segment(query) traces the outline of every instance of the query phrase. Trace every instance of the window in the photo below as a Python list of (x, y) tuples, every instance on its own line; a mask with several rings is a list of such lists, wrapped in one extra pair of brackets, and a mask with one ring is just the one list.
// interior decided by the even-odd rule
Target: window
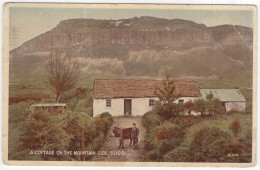
[(111, 99), (106, 99), (106, 107), (111, 107)]
[(153, 99), (149, 99), (149, 105), (150, 107), (154, 106), (155, 102), (155, 100)]
[(183, 98), (182, 100), (181, 98), (179, 101), (180, 104), (183, 104), (184, 102)]

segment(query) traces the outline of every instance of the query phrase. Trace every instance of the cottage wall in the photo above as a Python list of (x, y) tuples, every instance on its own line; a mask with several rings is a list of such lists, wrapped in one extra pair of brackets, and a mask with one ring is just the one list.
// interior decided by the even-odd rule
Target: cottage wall
[(108, 112), (113, 116), (120, 116), (124, 114), (124, 99), (111, 99), (111, 107), (106, 107), (106, 99), (94, 99), (93, 104), (93, 116), (95, 116), (104, 112)]
[(246, 109), (246, 103), (244, 102), (226, 102), (225, 105), (226, 111), (236, 110), (237, 111), (245, 111)]
[(149, 99), (159, 100), (156, 98), (135, 98), (133, 99), (132, 100), (132, 115), (145, 115), (143, 114), (151, 110), (152, 110), (153, 107), (151, 106), (149, 106)]
[[(121, 98), (119, 99), (111, 99), (111, 107), (106, 107), (106, 99), (94, 99), (93, 104), (93, 116), (97, 116), (96, 115), (104, 112), (108, 112), (113, 116), (123, 116), (124, 114), (124, 98)], [(153, 106), (149, 106), (149, 100), (152, 99), (157, 100), (159, 99), (154, 97), (152, 98), (125, 98), (126, 99), (131, 99), (132, 101), (131, 108), (132, 106), (132, 114), (133, 116), (140, 115), (145, 115), (143, 114), (149, 111), (152, 110)], [(184, 103), (190, 101), (190, 100), (194, 101), (196, 99), (200, 99), (197, 97), (182, 97), (177, 100), (176, 99), (176, 103), (180, 102), (178, 101), (183, 99)]]
[[(106, 99), (94, 99), (93, 104), (93, 116), (97, 116), (96, 115), (104, 112), (108, 112), (113, 116), (123, 116), (124, 114), (124, 99), (111, 99), (111, 107), (106, 107)], [(127, 99), (131, 99), (132, 101), (132, 105), (131, 103), (132, 109), (132, 115), (134, 116), (138, 115), (142, 115), (147, 112), (151, 110), (152, 110), (153, 107), (149, 106), (149, 99), (153, 99), (158, 100), (155, 98), (125, 98)]]

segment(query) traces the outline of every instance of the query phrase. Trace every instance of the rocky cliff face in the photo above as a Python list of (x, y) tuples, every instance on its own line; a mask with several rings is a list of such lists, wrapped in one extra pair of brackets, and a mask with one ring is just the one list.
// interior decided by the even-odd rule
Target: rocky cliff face
[(23, 45), (12, 51), (18, 54), (24, 54), (33, 52), (46, 51), (55, 48), (61, 48), (65, 46), (76, 46), (81, 45), (88, 46), (111, 45), (148, 45), (166, 48), (170, 48), (180, 44), (185, 44), (210, 42), (212, 43), (228, 41), (236, 42), (240, 43), (242, 39), (248, 44), (252, 44), (252, 29), (239, 26), (233, 27), (226, 29), (224, 25), (222, 30), (221, 27), (214, 28), (207, 28), (204, 24), (199, 24), (189, 21), (175, 19), (173, 20), (162, 19), (151, 17), (142, 17), (122, 20), (104, 20), (82, 19), (73, 19), (62, 21), (55, 28), (24, 43)]
[(17, 50), (18, 53), (42, 51), (48, 50), (52, 48), (61, 47), (65, 46), (66, 44), (73, 45), (91, 45), (89, 46), (98, 45), (111, 45), (109, 44), (118, 45), (153, 45), (163, 47), (171, 47), (177, 44), (183, 43), (206, 42), (214, 42), (214, 39), (208, 31), (203, 31), (199, 30), (193, 31), (182, 30), (174, 31), (121, 31), (112, 30), (108, 31), (94, 32), (72, 33), (58, 33), (48, 32), (37, 37), (25, 43), (20, 47)]

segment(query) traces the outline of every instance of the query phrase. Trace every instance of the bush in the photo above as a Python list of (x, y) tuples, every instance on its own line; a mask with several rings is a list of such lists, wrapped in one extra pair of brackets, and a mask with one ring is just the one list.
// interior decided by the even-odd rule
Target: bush
[(237, 135), (237, 134), (241, 127), (240, 122), (238, 120), (234, 120), (230, 125), (230, 128), (233, 132), (236, 137)]
[(182, 117), (172, 118), (170, 119), (169, 122), (177, 124), (180, 128), (185, 128), (189, 127), (198, 122), (197, 118), (194, 116), (180, 116)]
[(195, 112), (201, 113), (201, 114), (203, 117), (207, 109), (207, 105), (205, 100), (201, 99), (198, 99), (194, 101), (194, 103), (193, 108)]
[(156, 127), (150, 131), (146, 138), (144, 147), (146, 152), (145, 157), (146, 161), (160, 161), (163, 159), (163, 155), (167, 153), (170, 150), (175, 148), (180, 145), (184, 137), (184, 132), (180, 129), (178, 125), (166, 121), (161, 125)]
[(156, 113), (154, 111), (150, 111), (148, 112), (147, 112), (143, 115), (142, 120), (143, 125), (147, 128), (147, 130), (160, 125), (161, 124), (163, 120), (162, 121), (162, 117), (161, 117)]
[(221, 114), (225, 113), (225, 109), (222, 104), (222, 103), (219, 99), (215, 98), (213, 100), (206, 102), (208, 103), (207, 105), (207, 109), (209, 112), (209, 114)]
[(182, 111), (183, 113), (183, 105), (179, 103), (166, 103), (156, 102), (154, 109), (155, 112), (159, 115), (165, 119), (163, 120), (169, 120), (170, 118), (179, 116)]
[(198, 161), (203, 162), (225, 162), (228, 158), (227, 154), (232, 153), (232, 152), (231, 148), (233, 144), (233, 139), (229, 133), (224, 132), (217, 128), (203, 128), (196, 133), (195, 132), (194, 138), (190, 146), (190, 150), (193, 155), (193, 161), (198, 162)]
[(159, 126), (154, 129), (154, 136), (158, 138), (159, 139), (166, 139), (179, 138), (183, 137), (183, 133), (178, 125), (165, 121), (163, 125)]
[(168, 162), (190, 162), (192, 159), (192, 155), (188, 149), (183, 147), (179, 147), (169, 152), (163, 156), (163, 161)]
[(94, 123), (98, 131), (99, 130), (100, 130), (104, 132), (107, 132), (109, 128), (112, 124), (113, 120), (111, 115), (107, 112), (106, 112), (104, 113), (103, 113), (99, 115), (94, 118)]
[[(96, 151), (101, 147), (103, 143), (107, 132), (109, 128), (112, 124), (113, 120), (112, 116), (107, 112), (97, 115), (94, 119), (86, 114), (83, 115), (90, 119), (90, 121), (88, 121), (88, 127), (84, 129), (85, 135), (85, 150)], [(78, 151), (80, 147), (80, 137), (79, 130), (75, 125), (75, 121), (74, 123), (74, 127), (69, 126), (69, 131), (74, 133), (74, 137), (72, 141), (71, 142), (70, 147), (69, 149), (73, 151)], [(74, 158), (79, 160), (80, 159), (76, 156), (74, 156)], [(88, 159), (92, 156), (86, 156), (86, 159)]]
[[(27, 117), (24, 123), (24, 132), (19, 139), (22, 141), (22, 145), (20, 146), (20, 150), (53, 150), (54, 152), (58, 150), (68, 150), (70, 142), (73, 137), (72, 135), (67, 133), (65, 130), (68, 124), (67, 120), (68, 116), (67, 114), (52, 115), (47, 111), (42, 109), (34, 112), (29, 112)], [(60, 160), (63, 156), (54, 154), (56, 155), (41, 155), (42, 159), (47, 160)]]
[(112, 115), (108, 112), (103, 112), (105, 113), (101, 113), (100, 117), (102, 118), (106, 118), (108, 121), (108, 125), (111, 126), (113, 122), (113, 120)]
[(189, 153), (191, 156), (189, 161), (198, 162), (198, 161), (203, 162), (238, 162), (240, 163), (245, 162), (249, 163), (252, 159), (252, 148), (251, 141), (246, 140), (239, 138), (234, 138), (229, 134), (226, 132), (224, 132), (217, 128), (202, 128), (201, 130), (196, 133), (195, 132), (194, 138), (191, 144), (189, 149)]

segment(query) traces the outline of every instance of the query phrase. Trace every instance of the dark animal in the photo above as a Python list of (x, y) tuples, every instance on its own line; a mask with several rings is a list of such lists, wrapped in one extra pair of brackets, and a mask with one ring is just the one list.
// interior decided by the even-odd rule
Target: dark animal
[[(129, 145), (130, 147), (133, 143), (133, 139), (132, 141), (131, 134), (132, 128), (124, 128), (123, 131), (123, 139), (130, 139), (130, 143)], [(118, 127), (114, 127), (113, 132), (113, 133), (115, 137), (120, 137), (119, 130), (119, 128)]]

